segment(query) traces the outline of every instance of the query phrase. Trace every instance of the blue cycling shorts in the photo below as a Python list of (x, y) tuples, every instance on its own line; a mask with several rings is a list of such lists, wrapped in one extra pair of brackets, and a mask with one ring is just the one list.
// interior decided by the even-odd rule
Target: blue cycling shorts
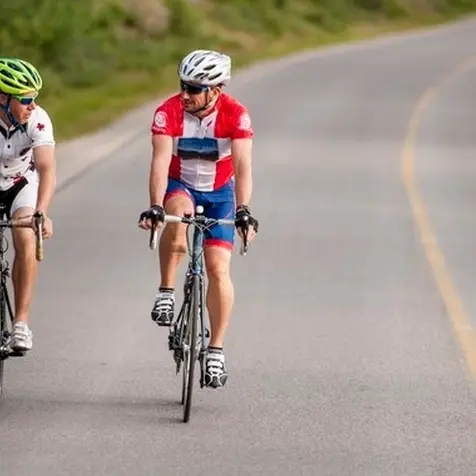
[[(233, 179), (229, 180), (225, 185), (213, 191), (202, 192), (194, 190), (182, 182), (176, 180), (169, 177), (168, 184), (164, 200), (164, 205), (174, 196), (179, 195), (183, 195), (190, 199), (195, 207), (199, 205), (203, 206), (205, 216), (217, 219), (227, 218), (231, 219), (235, 219), (235, 204), (234, 183)], [(235, 225), (229, 225), (215, 224), (205, 231), (204, 246), (220, 246), (232, 250), (233, 248), (235, 233)]]

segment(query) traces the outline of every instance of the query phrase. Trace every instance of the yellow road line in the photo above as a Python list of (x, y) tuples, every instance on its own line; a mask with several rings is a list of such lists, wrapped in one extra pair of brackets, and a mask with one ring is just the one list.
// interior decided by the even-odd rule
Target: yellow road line
[(474, 56), (459, 65), (426, 90), (417, 103), (410, 119), (401, 157), (402, 177), (410, 202), (414, 218), (424, 250), (449, 316), (455, 334), (465, 358), (471, 376), (476, 380), (476, 331), (471, 327), (468, 315), (454, 285), (443, 255), (439, 247), (436, 236), (431, 225), (427, 209), (422, 199), (416, 182), (414, 169), (415, 159), (414, 149), (422, 120), (427, 107), (447, 83), (455, 79), (476, 66), (476, 56)]

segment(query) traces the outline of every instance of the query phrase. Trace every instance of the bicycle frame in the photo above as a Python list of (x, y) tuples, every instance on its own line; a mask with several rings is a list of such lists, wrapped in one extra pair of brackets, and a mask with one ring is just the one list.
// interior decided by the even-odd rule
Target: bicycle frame
[[(11, 335), (14, 323), (14, 313), (8, 290), (7, 282), (11, 275), (9, 262), (6, 260), (5, 255), (8, 250), (9, 246), (5, 233), (5, 228), (21, 227), (32, 228), (31, 217), (23, 217), (14, 219), (4, 219), (0, 220), (0, 397), (2, 396), (4, 387), (3, 383), (4, 365), (5, 361), (10, 357), (20, 357), (26, 354), (19, 352), (14, 352), (10, 347)], [(34, 218), (36, 226), (36, 258), (39, 262), (43, 260), (43, 240), (42, 236), (43, 224), (43, 216), (35, 213)], [(5, 210), (5, 206), (0, 203), (0, 216), (4, 216)]]
[[(208, 336), (206, 333), (204, 319), (204, 279), (203, 254), (204, 230), (200, 227), (194, 227), (193, 240), (191, 258), (186, 275), (185, 284), (191, 288), (193, 283), (193, 276), (199, 276), (199, 312), (200, 338), (197, 344), (199, 348), (198, 356), (201, 363), (202, 371), (202, 376), (200, 380), (202, 387), (203, 385), (203, 359), (206, 348), (204, 344), (205, 340)], [(206, 220), (202, 214), (197, 214), (197, 220), (203, 219)]]
[[(183, 216), (165, 215), (165, 223), (182, 223), (187, 225), (186, 235), (187, 239), (187, 247), (190, 258), (188, 264), (183, 287), (184, 297), (179, 313), (174, 318), (171, 324), (168, 339), (169, 350), (173, 351), (177, 375), (183, 363), (182, 404), (185, 404), (184, 411), (184, 422), (188, 421), (190, 414), (191, 398), (195, 359), (200, 362), (200, 386), (204, 387), (205, 363), (205, 357), (207, 349), (206, 340), (210, 335), (205, 326), (204, 318), (205, 314), (204, 303), (204, 270), (203, 261), (204, 239), (205, 230), (214, 225), (223, 224), (235, 226), (235, 219), (214, 219), (205, 217), (203, 206), (197, 206), (195, 216), (187, 215)], [(149, 247), (155, 250), (157, 243), (157, 223), (153, 223), (150, 236)], [(188, 229), (190, 225), (194, 225), (193, 242), (190, 246)], [(245, 240), (240, 251), (242, 255), (246, 254), (247, 245)]]
[[(198, 208), (196, 216), (193, 222), (188, 223), (186, 232), (187, 238), (187, 248), (189, 251), (190, 259), (187, 266), (184, 283), (184, 299), (180, 310), (177, 316), (172, 323), (169, 335), (169, 349), (171, 343), (174, 351), (174, 357), (177, 367), (177, 374), (180, 370), (180, 366), (183, 359), (184, 342), (188, 340), (186, 331), (186, 327), (189, 323), (187, 318), (194, 318), (190, 315), (190, 308), (192, 304), (192, 296), (194, 280), (195, 275), (198, 279), (198, 313), (199, 313), (197, 325), (199, 330), (195, 346), (196, 350), (195, 354), (199, 359), (201, 371), (200, 384), (203, 388), (203, 377), (204, 371), (203, 364), (206, 351), (206, 346), (205, 341), (208, 336), (204, 320), (204, 276), (203, 253), (204, 232), (202, 226), (194, 226), (192, 246), (190, 246), (188, 228), (191, 224), (205, 223), (206, 219)], [(186, 216), (185, 219), (191, 220), (191, 216)], [(178, 336), (176, 333), (178, 329)]]
[[(187, 249), (189, 252), (189, 258), (183, 287), (184, 297), (179, 313), (174, 319), (170, 328), (169, 339), (169, 349), (174, 351), (174, 359), (176, 363), (178, 373), (184, 358), (184, 342), (186, 339), (186, 321), (191, 305), (194, 276), (198, 278), (199, 285), (198, 296), (199, 302), (198, 306), (199, 312), (198, 321), (198, 338), (196, 343), (197, 349), (196, 353), (201, 364), (201, 374), (200, 383), (203, 387), (203, 373), (204, 375), (203, 363), (206, 350), (205, 340), (209, 335), (208, 331), (205, 326), (204, 315), (204, 269), (203, 256), (204, 230), (210, 226), (217, 224), (223, 224), (234, 225), (234, 220), (221, 219), (221, 220), (207, 218), (203, 214), (203, 207), (197, 206), (195, 217), (188, 215), (181, 217), (166, 215), (165, 222), (181, 222), (187, 225), (186, 235), (187, 239)], [(192, 244), (190, 244), (189, 231), (189, 226), (194, 226)]]
[[(5, 259), (5, 255), (8, 249), (8, 242), (4, 235), (5, 226), (0, 226), (0, 362), (0, 373), (3, 373), (3, 361), (9, 357), (12, 353), (8, 346), (11, 335), (11, 330), (13, 326), (13, 322), (14, 316), (10, 298), (8, 292), (7, 281), (10, 276), (10, 269), (9, 262)], [(3, 388), (2, 375), (0, 377), (0, 395)]]

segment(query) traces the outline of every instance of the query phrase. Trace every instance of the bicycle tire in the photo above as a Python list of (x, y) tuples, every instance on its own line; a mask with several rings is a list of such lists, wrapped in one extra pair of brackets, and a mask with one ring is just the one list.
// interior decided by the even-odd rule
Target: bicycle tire
[(180, 310), (179, 316), (175, 325), (175, 329), (173, 333), (173, 338), (175, 343), (174, 346), (178, 343), (180, 347), (180, 356), (181, 362), (178, 367), (177, 374), (181, 368), (182, 373), (182, 385), (181, 404), (185, 405), (188, 379), (188, 372), (189, 366), (188, 359), (189, 353), (185, 351), (188, 340), (187, 329), (187, 324), (190, 320), (191, 300), (191, 293), (190, 291), (192, 280), (187, 276), (184, 286), (184, 301)]
[(183, 421), (187, 423), (190, 418), (192, 402), (195, 371), (197, 360), (197, 325), (199, 317), (200, 307), (200, 278), (198, 275), (194, 275), (192, 279), (191, 292), (191, 304), (189, 310), (189, 318), (187, 324), (187, 331), (189, 348), (188, 353), (188, 365), (184, 365), (184, 373), (188, 367), (186, 387), (186, 395), (184, 405)]
[(187, 352), (188, 353), (184, 353), (182, 365), (182, 389), (181, 404), (184, 405), (186, 400), (187, 394), (188, 375), (189, 359), (189, 353)]
[[(0, 286), (0, 347), (4, 345), (8, 328), (7, 320), (6, 297), (6, 291), (2, 283)], [(5, 358), (2, 356), (0, 356), (0, 399), (3, 395), (4, 387), (4, 366)]]
[(182, 389), (181, 404), (184, 405), (186, 400), (187, 394), (188, 377), (189, 365), (189, 352), (186, 352), (184, 348), (188, 338), (184, 331), (188, 322), (190, 321), (190, 315), (191, 303), (187, 302), (184, 312), (183, 321), (181, 325), (181, 331), (183, 336), (182, 345)]

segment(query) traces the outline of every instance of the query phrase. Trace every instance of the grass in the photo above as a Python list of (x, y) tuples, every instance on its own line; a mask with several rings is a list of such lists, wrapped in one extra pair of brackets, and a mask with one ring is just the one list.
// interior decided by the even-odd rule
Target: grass
[(193, 0), (102, 0), (41, 0), (17, 0), (0, 3), (0, 16), (4, 24), (0, 34), (0, 48), (3, 54), (20, 56), (36, 64), (44, 77), (45, 84), (40, 103), (52, 115), (58, 140), (65, 140), (94, 130), (108, 123), (138, 104), (176, 90), (176, 65), (182, 55), (197, 47), (214, 48), (232, 55), (235, 69), (265, 58), (276, 57), (296, 51), (334, 43), (374, 37), (383, 33), (436, 24), (455, 19), (466, 13), (476, 11), (476, 0)]

